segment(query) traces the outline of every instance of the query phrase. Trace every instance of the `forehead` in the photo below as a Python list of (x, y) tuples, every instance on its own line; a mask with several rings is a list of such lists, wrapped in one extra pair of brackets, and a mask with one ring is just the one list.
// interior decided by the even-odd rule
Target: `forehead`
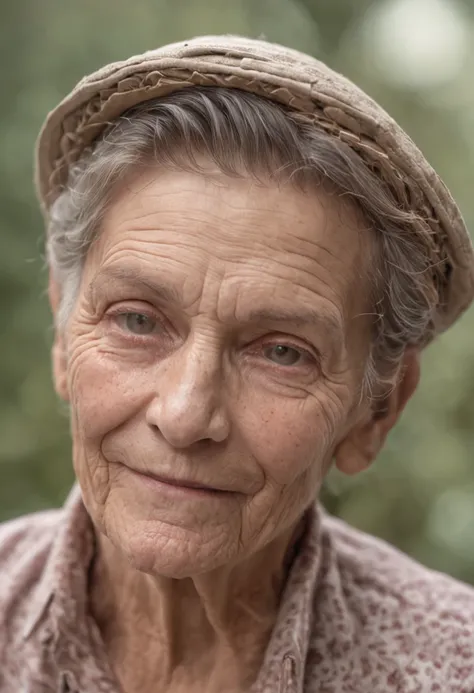
[(341, 309), (348, 310), (358, 296), (364, 304), (367, 296), (370, 244), (369, 231), (363, 227), (356, 211), (336, 196), (317, 189), (302, 191), (290, 185), (279, 186), (242, 178), (228, 178), (215, 172), (208, 175), (180, 172), (147, 172), (120, 188), (104, 217), (100, 238), (94, 246), (87, 263), (95, 276), (113, 267), (119, 277), (121, 264), (134, 265), (135, 271), (147, 275), (157, 275), (180, 292), (185, 286), (191, 302), (206, 288), (207, 294), (225, 289), (227, 295), (239, 293), (246, 287), (255, 296), (276, 298), (320, 297), (339, 305)]

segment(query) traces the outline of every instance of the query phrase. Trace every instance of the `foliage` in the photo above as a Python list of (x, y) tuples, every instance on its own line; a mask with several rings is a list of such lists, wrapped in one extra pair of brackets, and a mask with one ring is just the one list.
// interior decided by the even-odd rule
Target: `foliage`
[[(58, 403), (51, 386), (49, 356), (52, 335), (45, 291), (47, 281), (42, 262), (42, 225), (32, 186), (32, 153), (36, 136), (46, 113), (85, 74), (111, 60), (120, 59), (170, 41), (202, 33), (238, 33), (269, 38), (315, 54), (354, 79), (385, 106), (411, 134), (450, 185), (472, 227), (474, 221), (472, 120), (474, 91), (471, 74), (474, 63), (474, 41), (470, 40), (464, 62), (448, 81), (417, 87), (387, 79), (371, 46), (370, 18), (386, 4), (384, 0), (237, 0), (225, 3), (220, 0), (111, 0), (72, 2), (58, 0), (20, 0), (0, 4), (0, 67), (2, 82), (0, 121), (0, 149), (3, 157), (0, 172), (0, 282), (2, 314), (0, 353), (0, 520), (62, 502), (72, 481), (67, 415)], [(474, 584), (473, 530), (474, 524), (474, 466), (471, 452), (474, 448), (474, 354), (470, 339), (474, 318), (472, 311), (425, 354), (422, 385), (378, 462), (367, 473), (348, 480), (333, 473), (323, 496), (329, 509), (359, 527), (383, 537), (428, 564)], [(458, 12), (470, 37), (474, 31), (472, 4), (452, 1), (452, 8)]]

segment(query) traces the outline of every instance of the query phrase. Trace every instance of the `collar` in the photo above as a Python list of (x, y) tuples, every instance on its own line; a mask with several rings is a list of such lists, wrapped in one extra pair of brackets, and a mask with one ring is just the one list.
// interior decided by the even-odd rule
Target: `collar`
[[(49, 618), (58, 619), (67, 623), (76, 624), (85, 616), (87, 593), (87, 573), (94, 554), (94, 536), (91, 524), (83, 503), (79, 486), (75, 483), (62, 509), (62, 517), (58, 525), (58, 533), (53, 541), (50, 554), (40, 580), (37, 585), (33, 596), (30, 615), (25, 624), (23, 632), (23, 639), (27, 639)], [(62, 622), (54, 625), (63, 626)]]
[(99, 630), (90, 615), (88, 607), (88, 585), (90, 569), (95, 552), (95, 537), (92, 523), (83, 503), (79, 487), (75, 484), (64, 506), (62, 518), (58, 524), (58, 533), (53, 541), (49, 557), (33, 598), (30, 617), (25, 626), (23, 634), (24, 640), (35, 637), (40, 644), (41, 659), (39, 664), (41, 677), (46, 675), (60, 693), (79, 693), (87, 688), (111, 693), (118, 690), (117, 682), (109, 666), (105, 650)]

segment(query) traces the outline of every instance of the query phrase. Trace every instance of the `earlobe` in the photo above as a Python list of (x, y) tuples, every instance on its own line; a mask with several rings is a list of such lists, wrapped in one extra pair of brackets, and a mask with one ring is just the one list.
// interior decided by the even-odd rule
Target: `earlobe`
[(372, 420), (364, 425), (355, 429), (338, 445), (334, 454), (335, 465), (341, 472), (347, 475), (354, 475), (367, 469), (373, 461), (382, 447), (382, 443), (380, 439), (380, 432)]
[(390, 431), (398, 420), (407, 403), (416, 390), (420, 376), (420, 357), (419, 350), (415, 348), (408, 348), (405, 352), (397, 382), (384, 398), (371, 407), (370, 415), (355, 425), (345, 438), (337, 447), (334, 454), (335, 462), (338, 469), (344, 473), (350, 475), (358, 473), (368, 468), (381, 450)]

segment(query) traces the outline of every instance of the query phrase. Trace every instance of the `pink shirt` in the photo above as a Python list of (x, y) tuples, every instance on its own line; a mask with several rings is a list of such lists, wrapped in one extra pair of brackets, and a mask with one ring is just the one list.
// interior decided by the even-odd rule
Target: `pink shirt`
[[(308, 513), (306, 530), (291, 568), (280, 610), (253, 693), (474, 693), (474, 589), (426, 569), (386, 544), (327, 516), (317, 505)], [(110, 669), (98, 629), (90, 615), (88, 605), (88, 571), (94, 552), (94, 532), (76, 486), (62, 510), (38, 513), (0, 525), (0, 693), (119, 693), (119, 687)]]

